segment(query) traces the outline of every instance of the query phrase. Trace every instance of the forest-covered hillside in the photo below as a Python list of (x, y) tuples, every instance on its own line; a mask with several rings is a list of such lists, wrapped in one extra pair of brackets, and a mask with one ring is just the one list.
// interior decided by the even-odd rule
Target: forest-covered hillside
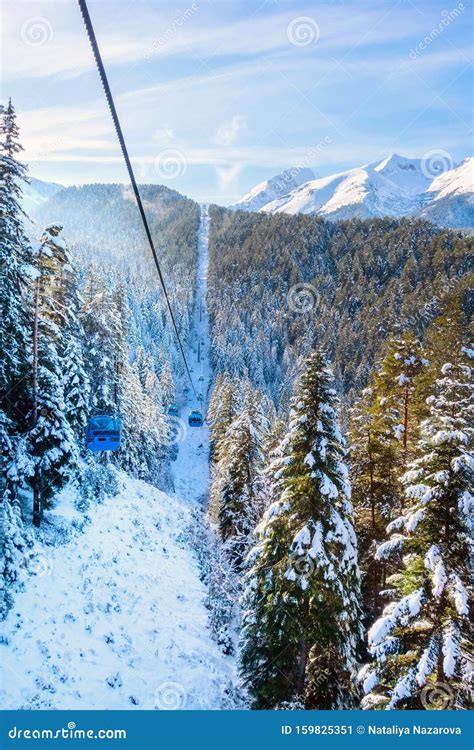
[[(89, 185), (61, 190), (38, 209), (34, 227), (21, 210), (22, 187), (27, 179), (12, 102), (0, 111), (0, 339), (0, 444), (4, 469), (1, 478), (1, 616), (8, 619), (12, 658), (32, 641), (12, 607), (15, 595), (28, 608), (26, 583), (37, 576), (36, 551), (70, 542), (69, 571), (77, 586), (84, 574), (80, 542), (86, 537), (88, 567), (97, 570), (97, 540), (106, 534), (112, 547), (133, 549), (136, 569), (113, 549), (106, 567), (124, 579), (122, 608), (108, 579), (94, 619), (102, 651), (124, 630), (124, 611), (133, 616), (133, 591), (147, 581), (152, 662), (161, 651), (173, 677), (192, 664), (191, 705), (257, 709), (468, 708), (472, 699), (471, 570), (474, 497), (472, 347), (472, 240), (458, 232), (441, 230), (424, 221), (384, 219), (330, 223), (316, 217), (256, 214), (213, 207), (209, 211), (167, 189), (150, 185), (142, 190), (170, 292), (170, 301), (185, 348), (180, 355), (129, 191), (119, 185)], [(120, 450), (88, 452), (84, 435), (91, 416), (102, 414), (121, 418)], [(107, 705), (138, 705), (138, 694), (121, 692), (123, 660), (111, 649), (113, 664), (90, 699), (96, 707), (107, 691)], [(72, 612), (64, 611), (64, 637), (70, 638), (94, 610), (88, 578)], [(49, 680), (25, 670), (25, 697), (37, 707), (55, 707)], [(143, 679), (143, 641), (137, 637), (137, 660), (127, 658), (127, 680)], [(165, 597), (146, 567), (170, 561)], [(188, 618), (196, 616), (200, 625), (192, 628), (209, 667), (196, 667), (194, 635), (188, 642)], [(71, 660), (87, 683), (88, 669), (83, 650), (70, 641)], [(97, 507), (121, 485), (111, 524)], [(150, 484), (182, 494), (156, 514), (154, 503), (166, 504), (166, 496), (147, 489)], [(49, 511), (66, 498), (75, 505), (68, 521)], [(50, 674), (48, 647), (30, 657)], [(217, 695), (236, 658), (240, 676)], [(197, 394), (185, 394), (184, 356)], [(175, 628), (183, 632), (182, 649), (175, 651)], [(95, 520), (103, 524), (99, 536), (86, 530)], [(201, 683), (213, 698), (200, 702)], [(186, 687), (178, 684), (178, 705)], [(185, 566), (176, 575), (176, 558)], [(174, 613), (164, 624), (164, 610)]]
[(409, 328), (420, 336), (448, 298), (461, 293), (467, 305), (465, 290), (472, 286), (473, 244), (471, 239), (453, 231), (441, 230), (424, 221), (403, 219), (350, 220), (333, 224), (317, 217), (277, 215), (269, 216), (253, 213), (235, 212), (213, 207), (210, 243), (210, 308), (213, 319), (213, 350), (216, 369), (241, 375), (247, 369), (254, 384), (265, 389), (278, 405), (282, 387), (287, 394), (300, 368), (302, 359), (318, 344), (326, 350), (333, 363), (339, 388), (353, 396), (365, 385), (391, 334)]
[[(241, 668), (252, 708), (466, 708), (470, 701), (472, 677), (469, 575), (473, 509), (472, 418), (472, 241), (458, 233), (438, 229), (423, 221), (383, 219), (330, 224), (319, 218), (232, 212), (212, 207), (208, 301), (211, 312), (213, 360), (217, 375), (208, 413), (211, 428), (212, 474), (209, 511), (223, 542), (223, 556), (242, 583)], [(222, 620), (231, 622), (232, 606), (223, 607)], [(334, 361), (335, 378), (327, 359)]]
[[(113, 184), (93, 184), (64, 188), (36, 209), (32, 217), (37, 227), (45, 226), (60, 219), (69, 242), (83, 257), (118, 266), (122, 271), (149, 270), (152, 285), (156, 280), (149, 249), (131, 188), (125, 185)], [(174, 191), (160, 185), (142, 185), (140, 189), (150, 227), (155, 239), (163, 269), (171, 274), (170, 283), (174, 283), (181, 274), (192, 274), (195, 267), (195, 240), (199, 219), (199, 210), (197, 204)]]
[[(21, 147), (14, 108), (11, 103), (1, 110), (0, 134), (1, 172), (1, 337), (2, 341), (0, 435), (3, 462), (2, 483), (3, 515), (2, 519), (3, 587), (2, 609), (5, 613), (11, 602), (11, 592), (26, 577), (25, 556), (33, 543), (29, 524), (41, 525), (44, 511), (68, 482), (77, 487), (77, 504), (85, 514), (90, 504), (114, 489), (113, 465), (165, 489), (170, 487), (169, 464), (176, 451), (174, 424), (166, 413), (183, 383), (183, 369), (156, 272), (144, 252), (145, 242), (135, 207), (123, 186), (109, 185), (65, 189), (41, 206), (33, 225), (21, 210), (22, 188), (29, 176), (21, 160)], [(169, 286), (170, 297), (184, 342), (189, 334), (196, 269), (199, 205), (164, 188), (148, 189), (146, 196)], [(122, 447), (112, 458), (86, 450), (86, 425), (92, 414), (120, 415), (122, 423)]]

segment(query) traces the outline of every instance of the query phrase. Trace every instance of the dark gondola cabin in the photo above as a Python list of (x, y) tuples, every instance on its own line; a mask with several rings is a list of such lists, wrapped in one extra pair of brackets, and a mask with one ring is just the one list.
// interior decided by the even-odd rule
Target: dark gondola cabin
[(202, 414), (199, 410), (194, 410), (190, 412), (190, 413), (188, 421), (189, 425), (193, 427), (199, 427), (203, 426), (203, 422), (204, 422)]
[(88, 422), (86, 439), (88, 448), (94, 452), (111, 450), (113, 451), (119, 449), (121, 442), (121, 421), (119, 417), (108, 415), (99, 415), (91, 418)]
[(173, 404), (170, 404), (167, 411), (169, 417), (170, 416), (178, 416), (179, 412), (178, 406), (176, 404), (172, 403)]

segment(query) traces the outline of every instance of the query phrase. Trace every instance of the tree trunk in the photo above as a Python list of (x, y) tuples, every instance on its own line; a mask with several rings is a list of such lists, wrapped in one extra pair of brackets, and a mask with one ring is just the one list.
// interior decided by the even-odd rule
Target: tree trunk
[(42, 476), (41, 469), (37, 466), (35, 469), (33, 480), (33, 525), (36, 527), (40, 527), (41, 522), (43, 515), (42, 488)]
[(409, 413), (409, 389), (408, 384), (405, 386), (404, 403), (404, 418), (403, 423), (404, 427), (403, 436), (403, 454), (404, 452), (403, 462), (404, 468), (406, 468), (408, 456), (408, 435)]
[(299, 651), (296, 686), (298, 697), (303, 697), (305, 688), (307, 659), (309, 654), (309, 645), (306, 639), (302, 637), (299, 647)]
[[(35, 284), (34, 307), (33, 336), (33, 352), (32, 375), (33, 397), (32, 422), (32, 429), (36, 427), (38, 416), (38, 329), (40, 290), (40, 277), (38, 277)], [(33, 525), (39, 528), (42, 518), (41, 476), (41, 469), (36, 465), (33, 480)]]
[(33, 353), (32, 374), (33, 396), (32, 427), (35, 427), (37, 422), (38, 408), (38, 327), (39, 311), (40, 289), (40, 278), (37, 278), (35, 284), (34, 307), (33, 336)]

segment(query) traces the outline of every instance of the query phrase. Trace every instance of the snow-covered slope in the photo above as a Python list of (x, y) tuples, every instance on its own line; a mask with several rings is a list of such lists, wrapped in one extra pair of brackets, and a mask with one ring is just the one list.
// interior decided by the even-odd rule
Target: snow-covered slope
[[(219, 709), (231, 672), (232, 660), (222, 655), (207, 628), (207, 612), (203, 603), (205, 592), (192, 552), (180, 538), (189, 520), (189, 505), (165, 494), (145, 483), (120, 473), (120, 493), (89, 510), (90, 523), (67, 544), (43, 549), (36, 566), (40, 574), (30, 578), (23, 593), (16, 595), (15, 603), (3, 625), (3, 640), (0, 650), (2, 669), (0, 699), (3, 709), (151, 709), (156, 708)], [(59, 497), (57, 510), (50, 514), (50, 522), (61, 528), (83, 518), (73, 507), (73, 494), (70, 489)]]
[(430, 201), (420, 214), (435, 223), (453, 227), (472, 227), (474, 223), (474, 157), (466, 159), (457, 167), (435, 178), (429, 188)]
[[(363, 166), (325, 177), (311, 180), (259, 206), (258, 210), (270, 213), (283, 212), (291, 214), (319, 214), (330, 219), (341, 219), (355, 217), (365, 218), (387, 216), (397, 217), (415, 215), (422, 215), (442, 225), (458, 227), (474, 225), (473, 197), (474, 193), (474, 159), (467, 159), (458, 166), (434, 178), (420, 159), (409, 159), (395, 154), (380, 162)], [(245, 197), (235, 207), (254, 210)]]
[[(55, 510), (47, 512), (40, 533), (56, 547), (37, 544), (31, 555), (32, 576), (26, 580), (25, 591), (15, 594), (15, 601), (3, 626), (3, 638), (0, 642), (0, 703), (4, 709), (221, 709), (236, 666), (232, 657), (223, 655), (208, 629), (208, 612), (204, 603), (207, 592), (185, 530), (196, 522), (190, 511), (205, 500), (209, 476), (209, 447), (208, 428), (187, 428), (188, 411), (198, 403), (181, 401), (181, 418), (176, 420), (178, 454), (173, 464), (174, 493), (171, 497), (146, 483), (118, 473), (119, 493), (90, 508), (88, 524), (74, 506), (76, 491), (70, 486), (57, 497)], [(188, 357), (197, 387), (202, 388), (205, 405), (210, 377), (208, 315), (206, 305), (208, 241), (208, 208), (203, 206), (199, 234), (199, 254), (196, 299)], [(197, 343), (204, 342), (198, 355)]]
[(61, 190), (64, 188), (59, 184), (51, 182), (45, 182), (32, 177), (31, 176), (30, 182), (22, 187), (22, 206), (24, 211), (29, 215), (34, 215), (36, 209)]
[(257, 211), (261, 209), (269, 203), (283, 197), (302, 184), (314, 179), (314, 174), (311, 169), (303, 168), (293, 168), (287, 170), (276, 176), (255, 186), (252, 190), (241, 198), (232, 208), (251, 211)]
[(203, 414), (207, 413), (207, 403), (211, 381), (209, 314), (207, 308), (207, 286), (209, 235), (209, 219), (207, 206), (201, 206), (201, 220), (198, 237), (198, 261), (195, 303), (192, 324), (192, 332), (187, 354), (187, 359), (192, 371), (193, 379), (198, 395), (202, 395), (202, 400), (196, 401), (192, 395), (180, 401), (180, 422), (177, 429), (184, 438), (180, 444), (177, 457), (172, 465), (172, 469), (175, 491), (180, 498), (190, 501), (205, 501), (208, 494), (209, 476), (209, 430), (206, 423), (200, 428), (188, 427), (188, 417), (190, 409), (199, 408)]

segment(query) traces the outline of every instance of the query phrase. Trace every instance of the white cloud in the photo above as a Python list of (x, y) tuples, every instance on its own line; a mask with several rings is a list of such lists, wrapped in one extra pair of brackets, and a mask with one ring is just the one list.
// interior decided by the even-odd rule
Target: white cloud
[(236, 142), (240, 132), (247, 129), (247, 122), (244, 116), (236, 114), (230, 119), (221, 124), (217, 129), (215, 135), (215, 143), (223, 146), (230, 145)]
[[(142, 63), (153, 69), (153, 60), (178, 55), (194, 56), (207, 63), (219, 55), (268, 55), (280, 50), (298, 55), (300, 62), (308, 59), (307, 50), (296, 50), (287, 40), (287, 26), (297, 16), (314, 17), (320, 29), (320, 39), (312, 48), (317, 51), (322, 62), (323, 51), (346, 57), (352, 48), (410, 39), (406, 50), (418, 34), (421, 38), (429, 31), (433, 18), (411, 12), (409, 25), (404, 14), (396, 11), (397, 3), (391, 8), (373, 4), (315, 5), (308, 8), (296, 7), (290, 11), (270, 13), (258, 13), (250, 7), (247, 15), (237, 20), (227, 15), (224, 2), (216, 12), (199, 5), (192, 13), (170, 14), (169, 4), (156, 2), (147, 5), (124, 0), (116, 4), (117, 12), (111, 15), (109, 11), (113, 3), (94, 4), (91, 11), (106, 65), (134, 65)], [(76, 76), (92, 68), (94, 63), (80, 15), (75, 5), (57, 0), (28, 0), (24, 2), (2, 2), (2, 12), (4, 29), (2, 59), (4, 77), (14, 79), (59, 76)], [(33, 19), (42, 20), (46, 30), (43, 41), (24, 32), (24, 27)]]
[(167, 145), (171, 143), (175, 137), (175, 133), (173, 128), (167, 127), (162, 127), (155, 130), (152, 135), (152, 140), (157, 143), (161, 145)]
[(228, 165), (221, 167), (216, 167), (216, 170), (218, 178), (219, 189), (226, 193), (231, 187), (233, 187), (237, 179), (242, 172), (243, 164), (238, 164)]

